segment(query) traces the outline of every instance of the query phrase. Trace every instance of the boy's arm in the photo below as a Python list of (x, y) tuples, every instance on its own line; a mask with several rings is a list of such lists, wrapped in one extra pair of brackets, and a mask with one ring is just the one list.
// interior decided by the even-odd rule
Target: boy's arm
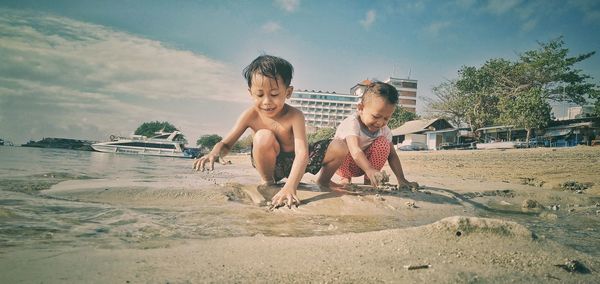
[(407, 185), (413, 187), (413, 186), (418, 187), (418, 184), (414, 182), (410, 182), (405, 178), (400, 160), (398, 156), (394, 146), (393, 143), (389, 143), (390, 145), (390, 153), (388, 157), (388, 162), (398, 182), (398, 184), (401, 188), (403, 185)]
[(379, 185), (376, 176), (379, 172), (379, 171), (373, 168), (367, 158), (364, 152), (359, 145), (359, 140), (358, 136), (352, 135), (346, 137), (346, 142), (348, 146), (348, 150), (356, 164), (364, 171), (367, 176), (371, 181), (372, 185), (377, 186)]
[(306, 167), (308, 163), (308, 149), (305, 126), (305, 120), (303, 114), (298, 111), (294, 116), (292, 120), (292, 130), (294, 142), (295, 156), (288, 178), (284, 186), (272, 199), (272, 204), (276, 207), (284, 204), (287, 202), (288, 207), (295, 203), (299, 206), (300, 202), (296, 194), (297, 187), (305, 172)]
[(214, 170), (214, 162), (228, 154), (234, 144), (245, 131), (248, 127), (251, 114), (252, 114), (251, 110), (247, 110), (242, 113), (231, 130), (222, 141), (218, 142), (208, 154), (199, 159), (194, 161), (194, 169), (204, 171), (206, 163), (209, 163), (209, 170)]

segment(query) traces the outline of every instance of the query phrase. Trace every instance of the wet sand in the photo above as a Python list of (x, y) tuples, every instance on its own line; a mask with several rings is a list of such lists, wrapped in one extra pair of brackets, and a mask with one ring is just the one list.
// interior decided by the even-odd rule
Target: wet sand
[[(4, 240), (0, 257), (1, 276), (5, 283), (27, 282), (62, 283), (84, 282), (123, 283), (270, 282), (425, 282), (557, 282), (591, 283), (597, 280), (597, 271), (600, 266), (600, 248), (592, 242), (600, 237), (600, 176), (600, 147), (578, 147), (566, 149), (530, 149), (494, 151), (399, 152), (408, 179), (419, 182), (422, 186), (418, 191), (376, 191), (363, 187), (348, 193), (322, 191), (314, 185), (314, 176), (306, 175), (299, 191), (303, 203), (299, 208), (269, 210), (256, 198), (257, 177), (246, 156), (230, 156), (233, 165), (220, 166), (212, 173), (194, 173), (185, 169), (173, 178), (121, 179), (68, 179), (38, 193), (46, 198), (26, 201), (33, 208), (52, 208), (44, 218), (65, 228), (34, 232), (25, 237)], [(16, 200), (30, 193), (23, 190), (1, 191), (3, 200)], [(574, 259), (583, 265), (580, 272), (569, 272), (560, 267), (568, 259)], [(561, 188), (560, 184), (573, 180), (587, 187), (579, 193)], [(6, 206), (0, 213), (0, 220), (21, 214)], [(74, 211), (90, 213), (76, 221), (64, 217)], [(526, 200), (534, 200), (538, 205), (525, 208)], [(410, 265), (431, 265), (420, 269), (407, 269)]]

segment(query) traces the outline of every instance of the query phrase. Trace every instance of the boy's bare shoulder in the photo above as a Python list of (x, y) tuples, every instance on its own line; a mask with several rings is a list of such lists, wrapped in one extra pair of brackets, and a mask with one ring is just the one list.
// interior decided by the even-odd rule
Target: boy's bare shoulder
[(243, 119), (252, 119), (258, 116), (258, 112), (252, 107), (248, 107), (250, 108), (245, 109), (240, 116)]
[(291, 106), (292, 105), (287, 105), (288, 109), (287, 115), (291, 118), (294, 119), (304, 118), (304, 116), (303, 112), (295, 107)]

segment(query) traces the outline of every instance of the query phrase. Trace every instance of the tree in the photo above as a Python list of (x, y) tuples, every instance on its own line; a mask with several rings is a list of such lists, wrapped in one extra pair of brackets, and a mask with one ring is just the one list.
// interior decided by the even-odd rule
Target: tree
[(498, 77), (508, 73), (512, 65), (509, 61), (502, 59), (493, 59), (487, 61), (481, 68), (471, 67), (463, 67), (459, 72), (459, 78), (456, 82), (456, 88), (458, 89), (459, 95), (455, 103), (460, 106), (464, 106), (464, 116), (467, 123), (472, 131), (493, 124), (499, 114), (497, 106), (502, 87), (498, 83)]
[(563, 37), (561, 36), (546, 43), (537, 43), (541, 46), (535, 50), (527, 51), (520, 55), (520, 64), (523, 64), (524, 78), (523, 82), (528, 89), (536, 88), (540, 88), (542, 97), (556, 101), (563, 101), (575, 103), (581, 105), (586, 103), (586, 97), (599, 90), (596, 84), (587, 81), (592, 77), (586, 74), (582, 74), (582, 70), (574, 68), (574, 65), (589, 58), (595, 54), (595, 51), (577, 55), (572, 57), (568, 57), (569, 49), (564, 47)]
[(528, 143), (531, 136), (531, 130), (537, 128), (542, 128), (546, 127), (551, 119), (551, 107), (547, 101), (543, 99), (541, 89), (530, 89), (529, 91), (523, 92), (517, 96), (506, 96), (502, 98), (499, 104), (499, 108), (501, 111), (499, 118), (499, 122), (508, 125), (512, 125), (516, 128), (525, 128), (527, 132), (526, 140)]
[(392, 116), (388, 122), (388, 126), (391, 130), (392, 129), (399, 127), (406, 122), (409, 121), (413, 120), (418, 119), (418, 117), (415, 113), (408, 111), (402, 107), (398, 106), (393, 113)]
[(600, 90), (595, 90), (590, 94), (590, 98), (595, 99), (594, 106), (594, 116), (600, 117)]
[(240, 152), (250, 148), (252, 144), (253, 138), (251, 134), (248, 135), (238, 140), (233, 146), (231, 151), (236, 152)]
[(216, 144), (222, 140), (221, 136), (214, 134), (210, 134), (212, 135), (204, 135), (199, 138), (196, 143), (196, 145), (198, 145), (207, 149), (212, 149)]
[(426, 112), (429, 117), (443, 118), (451, 122), (455, 127), (460, 127), (466, 123), (466, 111), (467, 107), (465, 104), (466, 100), (462, 99), (461, 94), (456, 85), (456, 80), (443, 82), (439, 85), (432, 88), (432, 90), (435, 96), (435, 99), (430, 99), (426, 98), (427, 103)]
[(430, 113), (438, 113), (455, 123), (463, 118), (472, 130), (498, 123), (505, 123), (521, 127), (544, 127), (548, 118), (547, 111), (549, 100), (569, 102), (584, 104), (587, 99), (595, 99), (597, 113), (600, 114), (600, 92), (596, 84), (587, 81), (592, 78), (573, 66), (595, 54), (595, 51), (570, 57), (561, 36), (546, 43), (539, 43), (539, 48), (522, 53), (515, 62), (500, 58), (488, 60), (479, 68), (464, 65), (458, 72), (458, 79), (453, 82), (445, 82), (434, 88), (437, 99), (430, 101), (429, 108)]
[(325, 128), (320, 128), (316, 131), (313, 133), (308, 134), (308, 135), (307, 139), (309, 144), (312, 143), (322, 140), (327, 139), (332, 139), (335, 134), (336, 129), (331, 127), (323, 127)]
[(163, 131), (165, 132), (169, 132), (178, 131), (178, 130), (174, 125), (170, 123), (165, 121), (166, 122), (153, 121), (155, 122), (145, 122), (140, 125), (135, 131), (134, 134), (137, 135), (142, 135), (148, 137), (154, 136), (156, 132)]

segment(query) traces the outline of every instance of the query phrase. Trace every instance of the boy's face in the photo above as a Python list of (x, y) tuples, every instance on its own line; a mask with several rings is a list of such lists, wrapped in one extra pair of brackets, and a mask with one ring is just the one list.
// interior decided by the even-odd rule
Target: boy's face
[(358, 114), (362, 123), (367, 127), (370, 132), (375, 132), (385, 126), (386, 126), (392, 115), (395, 110), (396, 106), (387, 102), (384, 98), (373, 96), (366, 101), (367, 102), (362, 102), (357, 105)]
[(291, 96), (293, 90), (293, 86), (286, 87), (281, 77), (277, 75), (277, 80), (270, 78), (258, 73), (254, 73), (252, 79), (252, 85), (248, 90), (254, 102), (254, 106), (261, 115), (272, 118), (276, 117), (283, 111), (285, 104), (285, 100)]

